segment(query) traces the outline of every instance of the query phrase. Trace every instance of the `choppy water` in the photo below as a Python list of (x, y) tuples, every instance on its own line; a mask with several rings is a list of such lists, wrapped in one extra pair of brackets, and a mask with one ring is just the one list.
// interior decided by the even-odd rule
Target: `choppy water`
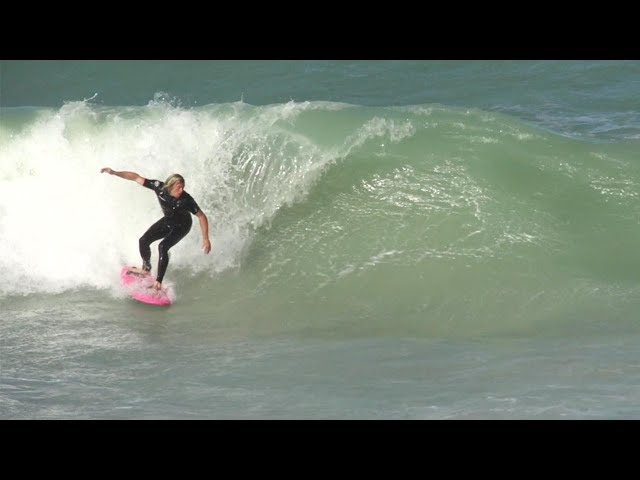
[[(0, 288), (0, 418), (638, 418), (638, 245), (640, 241), (637, 162), (640, 62), (634, 61), (276, 61), (0, 62), (0, 266), (5, 275)], [(118, 281), (121, 263), (139, 263), (136, 240), (161, 213), (153, 193), (137, 184), (99, 173), (104, 165), (162, 180), (175, 171), (185, 175), (187, 189), (209, 217), (212, 254), (202, 255), (198, 221), (188, 236), (173, 249), (166, 279), (176, 287), (176, 303), (165, 310), (128, 300)]]

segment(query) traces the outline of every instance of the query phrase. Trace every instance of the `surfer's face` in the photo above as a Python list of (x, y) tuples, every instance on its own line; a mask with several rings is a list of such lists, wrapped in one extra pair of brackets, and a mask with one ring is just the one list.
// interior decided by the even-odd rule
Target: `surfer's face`
[(178, 182), (173, 186), (169, 192), (170, 195), (175, 198), (179, 198), (182, 193), (184, 189), (184, 185), (183, 184)]

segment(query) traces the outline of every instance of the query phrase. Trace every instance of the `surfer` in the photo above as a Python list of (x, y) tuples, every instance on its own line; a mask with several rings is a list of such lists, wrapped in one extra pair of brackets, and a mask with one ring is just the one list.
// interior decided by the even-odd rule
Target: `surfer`
[(164, 216), (148, 228), (139, 240), (139, 249), (142, 260), (142, 270), (149, 275), (151, 268), (150, 260), (151, 256), (150, 243), (162, 239), (158, 247), (159, 254), (157, 274), (153, 288), (157, 290), (161, 289), (162, 283), (169, 261), (169, 249), (178, 243), (191, 230), (192, 220), (190, 213), (198, 217), (202, 233), (204, 254), (209, 254), (211, 246), (208, 234), (208, 219), (191, 195), (184, 191), (185, 181), (181, 175), (175, 174), (168, 177), (165, 182), (145, 178), (134, 172), (113, 170), (109, 167), (101, 168), (101, 173), (108, 173), (127, 180), (131, 180), (155, 192), (163, 212)]

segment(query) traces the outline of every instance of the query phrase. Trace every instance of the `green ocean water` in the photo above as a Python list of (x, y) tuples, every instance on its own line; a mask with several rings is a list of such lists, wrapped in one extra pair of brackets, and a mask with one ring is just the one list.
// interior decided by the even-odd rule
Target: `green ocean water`
[[(638, 263), (639, 216), (638, 189), (638, 62), (427, 61), (23, 62), (1, 62), (0, 129), (0, 248), (5, 281), (0, 287), (3, 314), (1, 360), (3, 418), (637, 418)], [(137, 239), (161, 214), (154, 196), (134, 183), (98, 173), (104, 165), (162, 180), (174, 171), (184, 174), (189, 191), (210, 218), (212, 254), (202, 255), (198, 225), (172, 250), (167, 278), (177, 291), (176, 304), (163, 310), (126, 299), (118, 279), (120, 264), (139, 262)]]

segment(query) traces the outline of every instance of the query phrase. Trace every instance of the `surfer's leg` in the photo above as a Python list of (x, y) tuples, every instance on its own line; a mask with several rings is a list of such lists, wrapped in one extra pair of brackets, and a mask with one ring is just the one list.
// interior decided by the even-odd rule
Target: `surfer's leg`
[(143, 235), (139, 240), (139, 250), (143, 263), (143, 270), (148, 271), (152, 270), (150, 261), (151, 255), (150, 244), (157, 240), (164, 237), (170, 230), (164, 217), (163, 217), (151, 226)]
[(175, 227), (167, 237), (159, 244), (158, 249), (159, 253), (158, 268), (156, 279), (157, 282), (162, 283), (169, 261), (169, 249), (179, 242), (190, 230), (191, 225), (180, 225)]

